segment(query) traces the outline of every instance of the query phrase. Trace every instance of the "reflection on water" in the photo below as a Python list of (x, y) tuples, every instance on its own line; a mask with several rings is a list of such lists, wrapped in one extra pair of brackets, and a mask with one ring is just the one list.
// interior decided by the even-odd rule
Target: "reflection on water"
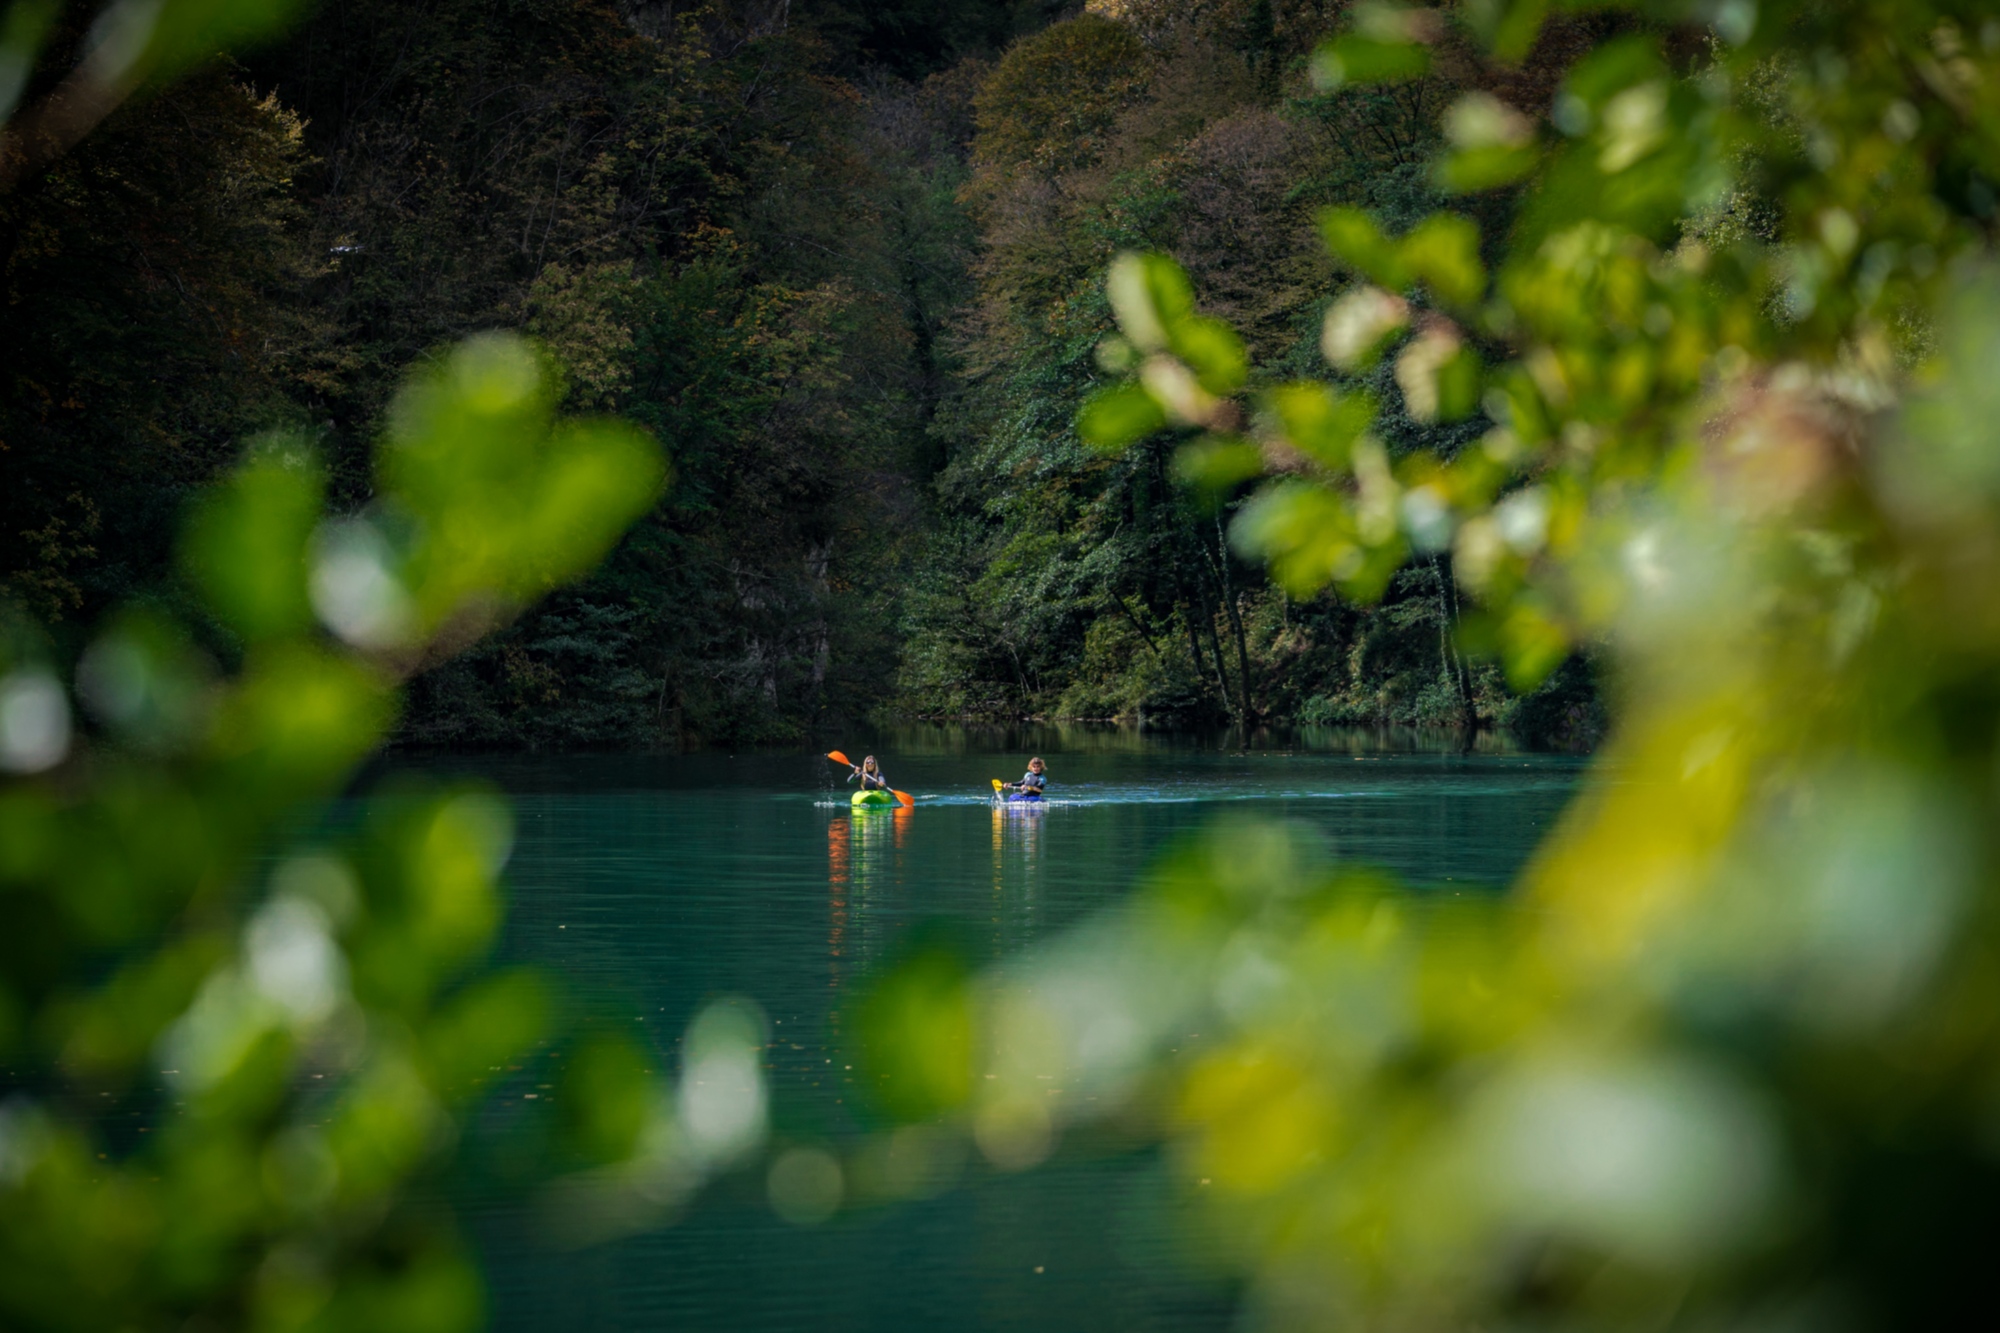
[[(1225, 811), (1286, 818), (1313, 828), (1342, 855), (1385, 865), (1441, 892), (1494, 891), (1511, 875), (1560, 811), (1577, 775), (1574, 762), (1516, 755), (1229, 749), (1084, 732), (1068, 750), (1061, 735), (1021, 737), (991, 752), (931, 730), (927, 750), (880, 739), (872, 746), (920, 804), (852, 811), (815, 755), (429, 761), (429, 767), (474, 768), (513, 792), (519, 824), (505, 956), (548, 966), (601, 1018), (650, 1035), (664, 1068), (687, 1021), (716, 995), (745, 994), (771, 1017), (766, 1066), (777, 1143), (802, 1149), (846, 1141), (862, 1124), (838, 1015), (857, 984), (916, 923), (941, 918), (990, 959), (1003, 958), (1117, 900), (1167, 844)], [(549, 1251), (518, 1201), (468, 1182), (461, 1201), (487, 1259), (498, 1329), (891, 1330), (1220, 1330), (1231, 1326), (1229, 1298), (1179, 1263), (1170, 1186), (1148, 1153), (1070, 1153), (1021, 1176), (994, 1176), (967, 1162), (955, 1188), (925, 1199), (843, 1213), (820, 1226), (796, 1226), (773, 1215), (762, 1169), (720, 1187), (678, 1226), (578, 1252)], [(1060, 798), (1043, 807), (995, 806), (989, 780), (1017, 772), (1029, 752), (1048, 755)]]
[(996, 905), (1002, 900), (1011, 869), (1013, 881), (1020, 886), (1021, 907), (1025, 912), (1032, 912), (1038, 886), (1040, 839), (1046, 807), (1040, 804), (1016, 803), (994, 800), (992, 804), (992, 841), (993, 887)]
[[(847, 955), (854, 942), (849, 939), (850, 920), (858, 916), (865, 925), (869, 900), (893, 896), (902, 879), (901, 854), (908, 842), (914, 813), (909, 807), (898, 806), (843, 807), (827, 824), (828, 936), (829, 988), (837, 994), (847, 979)], [(879, 955), (881, 940), (862, 940), (859, 966), (864, 967)]]

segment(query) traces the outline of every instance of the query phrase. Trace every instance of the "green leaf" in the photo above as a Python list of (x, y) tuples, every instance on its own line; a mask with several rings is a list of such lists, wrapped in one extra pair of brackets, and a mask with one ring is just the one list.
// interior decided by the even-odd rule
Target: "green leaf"
[(61, 8), (55, 0), (14, 0), (0, 20), (0, 126), (4, 126), (26, 88), (43, 43)]
[(1127, 383), (1098, 391), (1085, 404), (1078, 418), (1078, 433), (1089, 445), (1109, 451), (1120, 450), (1164, 427), (1166, 423), (1164, 412), (1148, 391), (1138, 383)]
[(479, 979), (454, 995), (429, 1022), (424, 1031), (425, 1046), (440, 1094), (455, 1100), (475, 1095), (491, 1082), (493, 1070), (517, 1062), (550, 1027), (552, 1002), (547, 983), (536, 973), (523, 967)]
[(442, 367), (415, 380), (395, 405), (391, 435), (378, 469), (388, 501), (413, 523), (415, 535), (404, 576), (424, 632), (432, 631), (468, 605), (490, 600), (516, 606), (572, 578), (597, 562), (628, 525), (654, 503), (666, 481), (666, 467), (655, 442), (628, 424), (596, 420), (552, 424), (553, 388), (531, 349), (520, 338), (496, 334), (469, 340)]
[(1173, 468), (1176, 479), (1212, 500), (1224, 497), (1238, 486), (1261, 475), (1264, 470), (1264, 455), (1254, 443), (1237, 438), (1207, 437), (1184, 446), (1175, 453)]
[(316, 454), (300, 439), (272, 435), (253, 444), (246, 462), (197, 507), (182, 547), (183, 565), (219, 619), (250, 643), (302, 632), (312, 621), (307, 585), (307, 544), (320, 512), (325, 479)]
[(87, 59), (102, 83), (130, 87), (144, 80), (168, 78), (230, 50), (240, 50), (283, 31), (302, 7), (302, 0), (117, 0), (99, 17), (92, 30), (92, 53)]
[(1669, 76), (1670, 71), (1660, 54), (1655, 40), (1648, 36), (1634, 35), (1618, 39), (1592, 52), (1574, 66), (1564, 80), (1564, 94), (1578, 100), (1594, 112), (1619, 93)]
[(1107, 276), (1107, 295), (1124, 334), (1142, 351), (1158, 351), (1166, 348), (1176, 329), (1194, 314), (1193, 289), (1183, 269), (1169, 257), (1156, 253), (1126, 252), (1114, 261)]
[(1516, 183), (1533, 172), (1542, 160), (1542, 152), (1538, 145), (1512, 146), (1495, 144), (1461, 150), (1447, 154), (1439, 161), (1435, 175), (1439, 187), (1446, 192), (1458, 194), (1474, 193)]
[(571, 1059), (558, 1095), (558, 1107), (573, 1148), (590, 1161), (604, 1163), (622, 1160), (633, 1153), (652, 1118), (660, 1081), (651, 1072), (652, 1057), (630, 1040), (616, 1033), (589, 1038)]
[(1384, 236), (1372, 217), (1363, 210), (1351, 207), (1334, 207), (1322, 211), (1319, 218), (1322, 235), (1331, 253), (1357, 271), (1385, 288), (1398, 292), (1406, 290), (1412, 279), (1397, 243)]
[(1551, 7), (1551, 0), (1502, 0), (1505, 6), (1492, 26), (1491, 46), (1494, 53), (1503, 63), (1518, 63), (1526, 58), (1540, 33)]
[(1410, 272), (1421, 278), (1435, 296), (1447, 304), (1463, 308), (1475, 304), (1486, 291), (1487, 275), (1479, 254), (1480, 236), (1471, 220), (1451, 213), (1432, 214), (1401, 241), (1401, 260)]
[(1413, 41), (1392, 41), (1351, 34), (1321, 45), (1312, 58), (1311, 73), (1316, 85), (1325, 92), (1347, 86), (1405, 82), (1422, 76), (1430, 70), (1431, 54), (1427, 46)]
[(970, 989), (971, 970), (963, 952), (951, 942), (926, 932), (904, 947), (902, 956), (879, 975), (856, 1006), (851, 1029), (858, 1043), (856, 1064), (868, 1074), (871, 1097), (890, 1116), (905, 1122), (926, 1119), (963, 1105), (971, 1095), (973, 1072), (973, 1007)]
[(211, 744), (230, 766), (237, 786), (236, 798), (247, 803), (291, 799), (339, 778), (379, 743), (393, 712), (387, 682), (374, 671), (350, 660), (302, 643), (281, 644), (253, 656), (235, 691), (217, 713)]
[(1531, 691), (1565, 660), (1572, 647), (1569, 637), (1560, 625), (1533, 603), (1525, 599), (1516, 603), (1500, 625), (1503, 667), (1510, 687), (1520, 695)]
[(1436, 375), (1437, 415), (1441, 422), (1463, 421), (1479, 407), (1484, 377), (1484, 368), (1479, 357), (1468, 347), (1461, 347), (1457, 353), (1439, 368)]
[(1353, 442), (1372, 424), (1377, 408), (1372, 397), (1364, 393), (1339, 393), (1319, 383), (1303, 382), (1281, 386), (1266, 395), (1265, 404), (1291, 446), (1329, 469), (1340, 471), (1348, 466)]
[(1211, 318), (1189, 318), (1172, 327), (1169, 334), (1169, 345), (1174, 354), (1190, 367), (1203, 389), (1218, 396), (1228, 396), (1240, 391), (1248, 377), (1247, 353), (1239, 336), (1227, 322)]

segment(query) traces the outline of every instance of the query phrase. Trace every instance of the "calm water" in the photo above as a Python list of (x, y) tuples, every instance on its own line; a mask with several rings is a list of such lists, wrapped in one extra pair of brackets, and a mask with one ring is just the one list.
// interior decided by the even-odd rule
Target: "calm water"
[[(1227, 810), (1287, 818), (1321, 829), (1340, 855), (1389, 867), (1434, 891), (1493, 892), (1507, 881), (1559, 813), (1578, 776), (1576, 761), (1536, 756), (1351, 753), (1339, 737), (1317, 737), (1320, 747), (1230, 752), (1189, 742), (1082, 732), (1003, 736), (909, 730), (876, 744), (892, 783), (920, 797), (915, 811), (850, 814), (835, 766), (815, 757), (574, 758), (457, 763), (512, 792), (519, 823), (506, 954), (560, 972), (598, 1015), (648, 1032), (668, 1068), (681, 1029), (705, 1000), (729, 992), (753, 997), (774, 1021), (770, 1080), (779, 1134), (836, 1140), (854, 1128), (846, 1073), (828, 1016), (914, 922), (944, 917), (996, 959), (1116, 901), (1162, 847)], [(809, 1230), (775, 1220), (751, 1177), (722, 1184), (674, 1227), (568, 1254), (538, 1244), (525, 1206), (468, 1185), (462, 1206), (486, 1255), (499, 1329), (874, 1330), (1197, 1330), (1229, 1327), (1228, 1291), (1178, 1264), (1162, 1177), (1152, 1153), (1081, 1148), (1020, 1177), (969, 1169), (958, 1187), (930, 1200), (861, 1211)], [(988, 779), (1019, 777), (1027, 753), (994, 744), (1034, 745), (1049, 759), (1054, 799), (1041, 811), (995, 813)]]

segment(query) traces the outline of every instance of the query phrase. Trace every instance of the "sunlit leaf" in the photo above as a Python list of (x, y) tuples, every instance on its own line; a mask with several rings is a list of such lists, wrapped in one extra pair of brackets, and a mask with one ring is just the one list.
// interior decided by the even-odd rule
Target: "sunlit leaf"
[(284, 646), (256, 656), (248, 664), (239, 686), (217, 711), (212, 742), (218, 755), (242, 776), (245, 799), (292, 799), (343, 774), (378, 744), (393, 711), (384, 680), (363, 666), (305, 646)]
[(1099, 390), (1086, 403), (1078, 419), (1078, 433), (1088, 443), (1100, 449), (1120, 450), (1165, 426), (1165, 414), (1150, 393), (1140, 384), (1130, 383)]
[(1115, 260), (1107, 278), (1107, 293), (1125, 336), (1142, 351), (1157, 351), (1167, 347), (1175, 329), (1192, 316), (1195, 305), (1191, 286), (1183, 269), (1167, 256), (1155, 253), (1126, 253)]

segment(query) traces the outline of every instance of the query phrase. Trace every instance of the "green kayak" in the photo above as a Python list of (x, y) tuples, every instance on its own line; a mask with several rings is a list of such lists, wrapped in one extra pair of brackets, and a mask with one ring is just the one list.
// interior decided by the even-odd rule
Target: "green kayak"
[(877, 806), (892, 806), (898, 804), (892, 792), (884, 790), (862, 790), (854, 793), (851, 798), (852, 807)]

